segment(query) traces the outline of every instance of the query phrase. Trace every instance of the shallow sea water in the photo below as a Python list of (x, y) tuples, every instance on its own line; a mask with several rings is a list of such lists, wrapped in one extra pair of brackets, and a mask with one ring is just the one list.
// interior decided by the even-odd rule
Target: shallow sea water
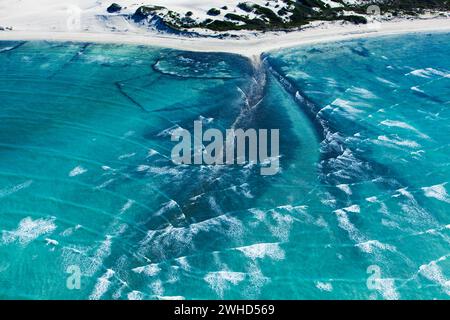
[[(249, 60), (235, 55), (197, 53), (133, 46), (38, 42), (0, 42), (0, 298), (55, 299), (253, 299), (368, 299), (449, 298), (450, 221), (449, 168), (450, 34), (422, 34), (368, 39), (288, 49), (264, 55), (262, 66), (253, 66)], [(280, 128), (281, 172), (274, 176), (261, 176), (258, 166), (177, 166), (170, 161), (172, 131), (179, 127), (191, 129), (195, 120), (202, 120), (204, 127), (225, 129), (233, 127)], [(75, 266), (82, 272), (80, 290), (67, 288), (68, 268)]]

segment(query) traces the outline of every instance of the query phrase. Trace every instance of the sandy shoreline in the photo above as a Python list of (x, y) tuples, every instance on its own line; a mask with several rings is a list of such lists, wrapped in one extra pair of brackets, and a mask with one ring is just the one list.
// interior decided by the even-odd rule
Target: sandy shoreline
[(377, 26), (371, 25), (333, 25), (286, 33), (268, 33), (255, 37), (239, 39), (191, 38), (152, 33), (88, 32), (44, 31), (6, 31), (0, 32), (0, 40), (22, 40), (26, 41), (37, 40), (106, 43), (134, 44), (145, 45), (183, 50), (205, 52), (223, 52), (239, 54), (250, 57), (259, 55), (264, 52), (291, 47), (314, 43), (338, 41), (358, 38), (421, 32), (441, 32), (450, 31), (450, 19), (442, 18), (438, 19), (408, 20), (384, 22)]

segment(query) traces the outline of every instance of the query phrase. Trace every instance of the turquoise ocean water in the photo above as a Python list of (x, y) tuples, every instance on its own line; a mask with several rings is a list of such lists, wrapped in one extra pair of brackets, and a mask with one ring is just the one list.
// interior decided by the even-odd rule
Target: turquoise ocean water
[[(63, 299), (377, 299), (448, 298), (450, 294), (450, 148), (450, 35), (437, 33), (384, 37), (302, 47), (263, 54), (261, 67), (235, 55), (185, 52), (136, 46), (38, 42), (0, 42), (0, 299)], [(201, 120), (205, 128), (280, 128), (281, 172), (274, 176), (261, 176), (258, 166), (177, 166), (170, 161), (170, 132), (179, 127), (191, 129), (195, 120)], [(66, 285), (74, 270), (81, 270), (80, 289)]]

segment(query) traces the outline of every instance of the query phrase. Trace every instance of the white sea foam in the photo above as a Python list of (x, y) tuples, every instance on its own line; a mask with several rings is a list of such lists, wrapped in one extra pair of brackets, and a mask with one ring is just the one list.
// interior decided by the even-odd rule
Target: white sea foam
[(74, 177), (80, 175), (81, 175), (87, 172), (87, 169), (86, 169), (81, 166), (78, 166), (76, 167), (69, 173), (69, 177)]
[(85, 269), (85, 273), (90, 276), (94, 274), (100, 267), (103, 263), (104, 259), (110, 255), (111, 251), (112, 242), (112, 238), (110, 235), (106, 235), (105, 239), (100, 245), (95, 252), (94, 256), (92, 258), (89, 262)]
[(413, 91), (421, 93), (426, 93), (422, 90), (417, 86), (412, 86), (410, 89)]
[(288, 214), (284, 214), (280, 212), (278, 211), (280, 210), (273, 210), (271, 213), (271, 217), (275, 222), (275, 224), (268, 224), (268, 227), (272, 235), (277, 238), (281, 241), (288, 241), (289, 239), (290, 232), (294, 219)]
[(378, 200), (376, 196), (374, 196), (366, 198), (367, 201), (371, 203), (376, 203)]
[(189, 200), (194, 202), (198, 200), (205, 195), (205, 193), (201, 193), (201, 194), (196, 195), (190, 198)]
[(179, 264), (182, 269), (186, 271), (190, 270), (191, 268), (191, 267), (188, 261), (187, 262), (187, 257), (183, 256), (185, 257), (180, 257), (176, 259), (175, 259)]
[(129, 154), (124, 154), (119, 156), (118, 159), (118, 160), (122, 160), (130, 158), (135, 156), (137, 154), (135, 153), (127, 153)]
[(147, 158), (151, 157), (159, 153), (157, 151), (153, 149), (149, 149), (147, 153)]
[(107, 291), (111, 283), (110, 280), (113, 276), (115, 273), (113, 270), (109, 269), (97, 280), (97, 282), (92, 292), (89, 297), (90, 300), (99, 300)]
[(428, 187), (426, 187), (421, 188), (424, 192), (425, 196), (430, 198), (434, 198), (447, 203), (450, 203), (450, 198), (444, 186), (448, 183), (445, 183)]
[(163, 296), (164, 294), (164, 289), (162, 281), (159, 279), (150, 284), (150, 287), (152, 291), (154, 296)]
[(135, 202), (134, 200), (128, 199), (127, 201), (121, 209), (120, 212), (120, 214), (122, 214), (126, 212), (132, 207)]
[(413, 71), (409, 72), (411, 73), (404, 74), (407, 75), (413, 75), (419, 77), (429, 78), (429, 73), (424, 69), (417, 69)]
[(244, 290), (244, 296), (249, 299), (257, 299), (260, 295), (261, 290), (264, 285), (271, 281), (268, 277), (264, 276), (264, 275), (256, 262), (252, 261), (249, 264), (246, 277), (248, 280), (248, 286)]
[(200, 121), (204, 124), (208, 124), (213, 122), (214, 120), (214, 118), (207, 118), (205, 117), (200, 115), (199, 118)]
[(138, 267), (131, 270), (134, 272), (140, 274), (142, 273), (149, 276), (153, 276), (157, 275), (161, 271), (160, 267), (156, 264), (145, 265), (147, 266)]
[(446, 278), (441, 267), (437, 264), (446, 260), (447, 260), (450, 255), (445, 255), (436, 260), (430, 262), (430, 263), (419, 266), (419, 273), (428, 279), (438, 284), (443, 290), (447, 295), (450, 295), (450, 279)]
[(316, 282), (316, 286), (319, 290), (323, 291), (330, 292), (333, 290), (333, 287), (331, 283), (327, 282), (323, 282), (318, 281)]
[(275, 260), (283, 260), (285, 257), (285, 253), (283, 249), (281, 249), (278, 243), (261, 243), (252, 245), (248, 246), (235, 248), (242, 252), (246, 256), (252, 259), (259, 259), (263, 258), (268, 257)]
[(61, 234), (63, 236), (69, 236), (73, 234), (73, 232), (81, 228), (82, 226), (78, 224), (78, 225), (74, 226), (76, 227), (71, 227), (64, 230)]
[(383, 297), (383, 298), (387, 300), (397, 300), (401, 297), (400, 296), (395, 286), (395, 284), (394, 279), (386, 278), (381, 278), (375, 280), (377, 287), (377, 292), (378, 290)]
[(8, 196), (17, 192), (21, 190), (30, 187), (33, 182), (31, 179), (20, 184), (10, 187), (2, 189), (0, 189), (0, 198), (2, 198)]
[(305, 72), (300, 70), (291, 70), (286, 73), (286, 77), (296, 79), (307, 79), (311, 78), (311, 76)]
[(320, 227), (322, 227), (326, 229), (328, 228), (328, 224), (325, 219), (321, 216), (319, 216), (316, 220), (314, 224)]
[(397, 197), (403, 196), (409, 199), (410, 200), (414, 201), (415, 200), (413, 195), (408, 191), (407, 192), (407, 188), (402, 188), (395, 191), (399, 192), (391, 197), (395, 198), (399, 198)]
[(402, 140), (398, 138), (392, 139), (384, 135), (378, 137), (378, 140), (399, 146), (407, 147), (412, 148), (419, 148), (420, 146), (418, 143), (412, 140)]
[(338, 84), (337, 80), (333, 78), (329, 77), (325, 77), (322, 79), (326, 80), (327, 85), (332, 87), (336, 87)]
[(364, 88), (354, 87), (352, 87), (348, 89), (347, 88), (346, 92), (349, 92), (361, 97), (365, 99), (372, 99), (377, 98), (375, 94)]
[(132, 130), (128, 131), (123, 135), (124, 138), (128, 138), (136, 134), (136, 132)]
[(266, 218), (266, 212), (262, 210), (256, 208), (252, 208), (248, 211), (251, 212), (258, 221), (261, 222), (265, 220)]
[(173, 126), (163, 130), (156, 135), (159, 137), (168, 137), (172, 136), (173, 133), (177, 130), (183, 129), (178, 125), (175, 125)]
[(56, 229), (55, 218), (41, 218), (34, 220), (30, 217), (26, 217), (20, 221), (18, 226), (16, 230), (8, 231), (4, 230), (2, 233), (2, 239), (3, 243), (7, 244), (17, 242), (22, 245), (27, 245), (39, 237), (43, 235), (52, 233)]
[(387, 250), (392, 252), (396, 252), (396, 247), (388, 244), (381, 243), (380, 241), (376, 240), (371, 240), (367, 241), (356, 244), (356, 246), (360, 248), (363, 252), (369, 253), (373, 253), (375, 247), (376, 248), (383, 250)]
[(139, 165), (136, 169), (137, 172), (143, 172), (149, 170), (151, 167), (147, 165)]
[(48, 238), (45, 238), (46, 244), (49, 245), (55, 246), (59, 245), (59, 242), (56, 240)]
[(351, 238), (357, 238), (357, 230), (355, 226), (351, 223), (345, 211), (341, 209), (335, 211), (338, 220), (338, 224), (340, 228), (348, 232)]
[(337, 217), (339, 227), (344, 230), (348, 233), (350, 239), (357, 243), (361, 243), (367, 241), (366, 239), (350, 220), (345, 210), (341, 209), (334, 211)]
[(348, 195), (352, 195), (352, 191), (348, 184), (341, 184), (336, 186), (338, 188), (344, 192)]
[(113, 237), (117, 237), (124, 233), (128, 228), (129, 227), (128, 224), (124, 223), (119, 223), (120, 220), (116, 219), (115, 219), (113, 224), (110, 225), (109, 229), (112, 236)]
[(331, 104), (332, 106), (336, 106), (340, 108), (349, 114), (358, 114), (362, 112), (361, 110), (358, 110), (353, 102), (337, 98)]
[(116, 63), (122, 61), (126, 61), (126, 59), (124, 58), (120, 58), (107, 55), (96, 54), (94, 55), (87, 55), (86, 58), (86, 62), (90, 63), (107, 64), (111, 64)]
[(172, 301), (181, 300), (185, 300), (187, 299), (183, 296), (157, 296), (157, 299), (162, 300), (168, 300)]
[(410, 153), (413, 157), (417, 159), (417, 158), (421, 158), (425, 153), (425, 151), (423, 150), (417, 150), (419, 151), (414, 151)]
[(433, 68), (426, 68), (424, 69), (418, 69), (414, 70), (409, 73), (405, 74), (408, 75), (413, 75), (418, 77), (427, 78), (431, 78), (432, 76), (447, 77), (447, 78), (450, 77), (450, 73), (441, 71)]
[(325, 195), (325, 197), (320, 200), (322, 204), (326, 205), (330, 207), (335, 208), (336, 203), (337, 201), (330, 193), (326, 192)]
[(129, 292), (127, 295), (127, 299), (130, 300), (143, 300), (144, 296), (144, 294), (142, 292), (134, 290), (134, 291)]
[(350, 206), (342, 209), (345, 210), (347, 212), (356, 213), (360, 213), (360, 206), (358, 205), (352, 205)]
[(0, 52), (4, 52), (9, 51), (15, 48), (13, 47), (3, 47), (5, 48), (2, 48), (1, 47)]
[(422, 228), (427, 227), (431, 227), (435, 226), (437, 222), (434, 217), (434, 216), (425, 210), (415, 199), (411, 194), (411, 198), (407, 198), (407, 200), (400, 203), (401, 210), (407, 214), (403, 217), (412, 225)]
[(151, 167), (147, 169), (148, 172), (160, 175), (169, 175), (175, 177), (173, 178), (180, 177), (183, 173), (183, 171), (167, 166), (163, 167)]
[(106, 187), (115, 181), (115, 179), (113, 178), (111, 179), (110, 179), (106, 181), (100, 185), (95, 187), (96, 190), (100, 190)]
[(387, 119), (389, 120), (385, 120), (380, 123), (381, 124), (385, 126), (392, 127), (396, 127), (413, 131), (414, 132), (420, 136), (424, 138), (425, 138), (429, 139), (430, 138), (426, 135), (422, 133), (412, 126), (404, 122), (400, 121), (391, 120)]
[(155, 216), (161, 216), (165, 213), (170, 210), (178, 207), (178, 203), (174, 200), (170, 200), (169, 202), (163, 204), (161, 208), (155, 213)]
[(382, 225), (392, 229), (399, 229), (400, 227), (398, 223), (396, 222), (385, 219), (382, 219), (381, 222)]
[(170, 247), (172, 251), (177, 249), (177, 254), (184, 254), (186, 250), (193, 246), (193, 237), (201, 232), (216, 232), (235, 240), (241, 238), (243, 233), (243, 227), (241, 221), (234, 217), (225, 215), (221, 215), (216, 217), (195, 223), (193, 223), (185, 227), (175, 227), (171, 225), (161, 230), (150, 230), (141, 242), (141, 247), (138, 252), (144, 256), (147, 250), (157, 251), (160, 255), (165, 256), (165, 247)]
[(212, 290), (214, 290), (219, 297), (223, 298), (225, 290), (229, 289), (231, 285), (237, 285), (244, 280), (246, 275), (240, 272), (224, 271), (218, 271), (216, 272), (211, 272), (206, 275), (204, 279), (209, 285)]
[(380, 77), (376, 77), (377, 80), (385, 84), (389, 85), (389, 86), (394, 88), (397, 87), (398, 87), (398, 85), (386, 79)]
[(116, 290), (112, 295), (112, 299), (117, 300), (121, 298), (122, 296), (122, 294), (123, 290), (129, 285), (125, 282), (123, 282), (117, 290), (116, 288)]

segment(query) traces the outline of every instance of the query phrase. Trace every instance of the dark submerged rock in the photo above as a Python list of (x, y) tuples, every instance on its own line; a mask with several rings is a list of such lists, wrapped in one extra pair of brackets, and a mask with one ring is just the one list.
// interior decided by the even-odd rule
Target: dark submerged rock
[(111, 4), (107, 9), (108, 14), (109, 13), (113, 13), (121, 11), (122, 7), (118, 4), (116, 3)]

